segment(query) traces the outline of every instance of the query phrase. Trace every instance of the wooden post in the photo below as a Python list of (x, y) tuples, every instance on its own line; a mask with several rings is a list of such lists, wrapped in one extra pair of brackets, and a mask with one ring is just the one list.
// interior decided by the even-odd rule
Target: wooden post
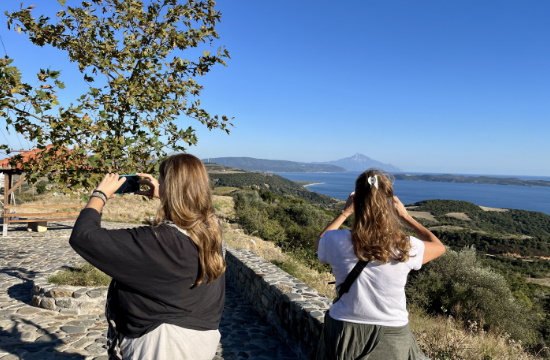
[(11, 188), (12, 176), (11, 172), (7, 172), (4, 176), (4, 201), (3, 218), (3, 222), (2, 226), (3, 234), (4, 237), (7, 236), (8, 228), (9, 216), (8, 209), (6, 209), (10, 204), (10, 196), (9, 189)]
[(11, 214), (7, 208), (10, 204), (11, 196), (16, 189), (21, 186), (25, 179), (24, 173), (20, 174), (19, 179), (16, 184), (12, 187), (13, 170), (6, 173), (4, 177), (4, 205), (3, 230), (3, 236), (7, 236), (8, 229), (9, 223), (9, 218)]

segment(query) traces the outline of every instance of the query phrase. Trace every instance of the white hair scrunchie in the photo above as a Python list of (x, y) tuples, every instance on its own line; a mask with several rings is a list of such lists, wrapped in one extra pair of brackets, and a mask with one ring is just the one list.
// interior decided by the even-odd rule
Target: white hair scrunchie
[(379, 188), (377, 175), (373, 175), (375, 176), (369, 176), (367, 180), (367, 181), (371, 188), (371, 190), (373, 186), (377, 189)]

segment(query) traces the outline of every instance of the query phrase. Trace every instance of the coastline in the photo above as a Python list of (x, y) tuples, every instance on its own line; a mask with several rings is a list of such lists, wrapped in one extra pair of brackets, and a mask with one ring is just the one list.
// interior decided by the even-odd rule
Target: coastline
[[(489, 184), (431, 181), (417, 181), (395, 180), (395, 194), (406, 204), (412, 204), (423, 200), (444, 199), (470, 202), (477, 205), (492, 208), (514, 209), (538, 212), (550, 215), (550, 208), (547, 201), (550, 187), (540, 186), (509, 186), (497, 184)], [(280, 174), (288, 179), (297, 182), (308, 190), (341, 200), (345, 200), (354, 184), (356, 174), (351, 172), (344, 174)], [(312, 184), (319, 185), (312, 188)]]
[(299, 181), (295, 181), (301, 184), (303, 186), (307, 188), (309, 186), (315, 185), (324, 184), (324, 182), (311, 182)]

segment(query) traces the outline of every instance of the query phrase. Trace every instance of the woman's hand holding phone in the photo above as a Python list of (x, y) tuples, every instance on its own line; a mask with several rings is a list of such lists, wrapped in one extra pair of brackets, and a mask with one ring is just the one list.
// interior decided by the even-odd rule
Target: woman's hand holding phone
[(136, 173), (141, 177), (146, 179), (142, 180), (139, 180), (138, 183), (149, 187), (150, 188), (144, 191), (138, 191), (134, 194), (147, 196), (151, 198), (160, 198), (159, 191), (159, 183), (152, 175), (144, 173)]
[(104, 193), (107, 198), (109, 199), (113, 198), (115, 193), (126, 181), (126, 177), (121, 177), (115, 173), (106, 174), (102, 181), (98, 185), (95, 189)]

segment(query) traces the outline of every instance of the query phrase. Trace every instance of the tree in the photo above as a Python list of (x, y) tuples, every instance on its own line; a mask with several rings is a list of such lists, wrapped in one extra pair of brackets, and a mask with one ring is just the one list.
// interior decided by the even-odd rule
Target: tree
[[(181, 116), (196, 120), (211, 130), (217, 128), (228, 132), (231, 124), (226, 116), (212, 116), (201, 107), (198, 97), (203, 87), (195, 79), (210, 71), (217, 64), (224, 65), (230, 53), (222, 47), (213, 54), (206, 50), (201, 53), (199, 47), (210, 47), (218, 35), (215, 28), (221, 14), (214, 9), (215, 1), (147, 0), (145, 4), (139, 0), (90, 0), (73, 7), (65, 4), (66, 0), (58, 0), (62, 9), (57, 13), (55, 22), (46, 16), (33, 17), (33, 5), (8, 14), (8, 28), (27, 34), (32, 43), (39, 46), (50, 45), (67, 53), (71, 62), (75, 63), (90, 89), (66, 106), (59, 103), (57, 93), (65, 88), (58, 70), (41, 69), (37, 75), (38, 85), (32, 86), (22, 80), (22, 75), (11, 58), (0, 59), (0, 117), (5, 118), (7, 128), (25, 136), (42, 151), (22, 165), (30, 182), (44, 175), (54, 182), (71, 186), (90, 187), (97, 183), (97, 177), (106, 172), (131, 172), (136, 170), (154, 172), (157, 159), (164, 157), (168, 151), (181, 151), (197, 142), (195, 131), (190, 125), (183, 129), (180, 123)], [(181, 57), (184, 52), (195, 55), (189, 60)], [(20, 160), (16, 155), (11, 162), (14, 167)], [(9, 146), (5, 144), (0, 147), (10, 152)]]

